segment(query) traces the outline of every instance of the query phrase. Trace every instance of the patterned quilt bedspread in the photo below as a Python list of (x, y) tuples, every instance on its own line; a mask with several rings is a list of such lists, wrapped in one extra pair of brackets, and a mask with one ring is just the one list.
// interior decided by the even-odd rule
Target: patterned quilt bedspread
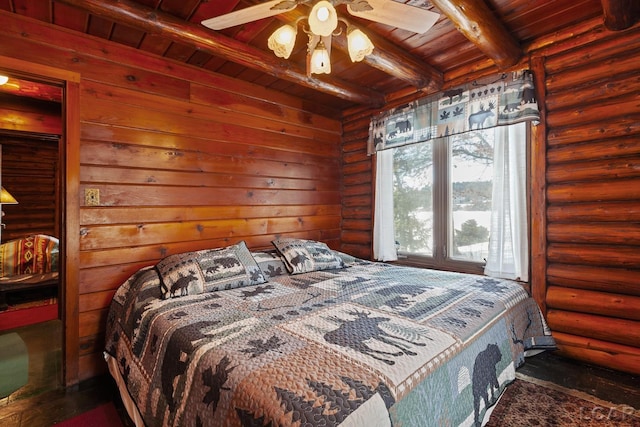
[(158, 268), (142, 268), (117, 290), (108, 317), (106, 352), (114, 357), (130, 394), (147, 426), (465, 426), (480, 425), (484, 413), (511, 381), (527, 350), (553, 347), (553, 341), (537, 306), (518, 283), (480, 276), (413, 268), (356, 260), (345, 268), (272, 276), (264, 283), (162, 300)]

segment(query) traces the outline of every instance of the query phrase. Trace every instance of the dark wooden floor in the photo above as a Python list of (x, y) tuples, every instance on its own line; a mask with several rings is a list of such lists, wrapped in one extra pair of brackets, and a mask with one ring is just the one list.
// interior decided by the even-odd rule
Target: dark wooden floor
[(122, 405), (115, 385), (109, 377), (97, 378), (80, 384), (77, 390), (63, 390), (62, 385), (62, 372), (61, 368), (62, 352), (61, 348), (62, 336), (62, 327), (59, 319), (34, 325), (23, 327), (9, 331), (2, 331), (0, 334), (11, 332), (18, 333), (27, 346), (29, 353), (29, 375), (28, 383), (7, 397), (0, 400), (0, 427), (47, 427), (80, 414), (109, 401), (115, 402), (125, 427), (133, 426)]
[[(47, 427), (96, 407), (102, 403), (113, 401), (120, 414), (124, 427), (134, 426), (127, 416), (120, 400), (114, 383), (110, 377), (100, 377), (81, 383), (77, 390), (66, 391), (61, 388), (61, 372), (60, 368), (61, 352), (61, 326), (59, 321), (50, 321), (42, 324), (20, 328), (13, 331), (19, 333), (29, 349), (30, 355), (29, 383), (8, 397), (0, 400), (0, 425), (10, 427)], [(555, 383), (566, 388), (575, 389), (619, 405), (628, 405), (640, 410), (640, 377), (587, 365), (559, 357), (548, 352), (528, 358), (526, 364), (517, 371), (527, 376)]]

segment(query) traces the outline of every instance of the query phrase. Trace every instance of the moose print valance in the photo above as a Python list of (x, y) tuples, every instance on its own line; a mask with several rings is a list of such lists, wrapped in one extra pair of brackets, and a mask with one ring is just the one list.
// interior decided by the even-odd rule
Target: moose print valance
[(480, 85), (474, 82), (464, 87), (449, 90), (417, 100), (382, 113), (373, 118), (370, 124), (368, 147), (369, 154), (386, 149), (475, 130), (527, 121), (538, 121), (540, 116), (534, 88), (532, 72), (527, 69), (515, 72), (502, 74), (491, 83)]

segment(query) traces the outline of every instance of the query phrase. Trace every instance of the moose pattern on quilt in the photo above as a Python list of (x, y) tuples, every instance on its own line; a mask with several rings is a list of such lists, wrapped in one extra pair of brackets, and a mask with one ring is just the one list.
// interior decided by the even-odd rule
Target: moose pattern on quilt
[(247, 248), (245, 242), (242, 241), (224, 248), (208, 249), (171, 255), (164, 258), (156, 264), (155, 268), (158, 272), (161, 282), (162, 298), (173, 298), (200, 293), (258, 284), (266, 282), (266, 278)]
[(524, 350), (554, 346), (537, 305), (517, 283), (479, 276), (394, 266), (358, 260), (347, 268), (272, 277), (266, 283), (163, 300), (156, 269), (143, 268), (120, 287), (114, 297), (108, 319), (106, 351), (118, 361), (120, 372), (147, 426), (286, 426), (391, 425), (414, 426), (447, 425), (479, 425), (488, 406), (494, 404), (504, 387), (515, 378), (515, 368), (524, 362)]

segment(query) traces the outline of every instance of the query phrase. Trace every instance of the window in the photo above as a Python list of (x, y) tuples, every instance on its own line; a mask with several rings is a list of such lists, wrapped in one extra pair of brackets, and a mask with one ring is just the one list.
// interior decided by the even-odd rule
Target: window
[[(393, 149), (393, 193), (395, 238), (399, 260), (409, 264), (445, 269), (481, 273), (489, 256), (490, 238), (492, 231), (492, 208), (497, 184), (494, 180), (494, 159), (496, 151), (496, 138), (504, 138), (499, 135), (518, 125), (512, 125), (468, 132)], [(516, 144), (522, 145), (523, 141), (515, 141), (511, 140), (506, 143), (507, 148)], [(519, 153), (526, 156), (526, 150), (511, 150)], [(527, 139), (525, 130), (520, 136)], [(507, 170), (511, 156), (507, 156)], [(526, 158), (521, 163), (526, 165)]]
[(528, 246), (527, 141), (528, 127), (540, 120), (540, 112), (535, 98), (534, 75), (529, 69), (502, 74), (486, 84), (476, 82), (399, 105), (373, 117), (369, 125), (368, 154), (376, 153), (376, 177), (373, 234), (373, 258), (382, 261), (393, 261), (403, 256), (405, 263), (462, 271), (481, 272), (496, 277), (528, 280), (529, 250)]

